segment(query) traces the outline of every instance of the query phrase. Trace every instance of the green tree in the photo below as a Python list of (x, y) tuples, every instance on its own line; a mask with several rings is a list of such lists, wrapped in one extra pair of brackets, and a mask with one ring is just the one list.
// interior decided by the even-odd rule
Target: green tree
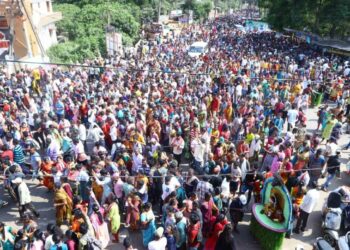
[(284, 28), (290, 28), (310, 31), (324, 36), (339, 37), (345, 37), (350, 35), (350, 0), (259, 0), (259, 6), (267, 11), (266, 21), (268, 21), (275, 29), (280, 30)]
[(201, 2), (194, 0), (186, 0), (183, 6), (184, 11), (193, 10), (195, 20), (204, 20), (206, 17), (207, 19), (210, 12), (213, 8), (213, 2), (211, 1), (201, 1)]
[(48, 53), (52, 61), (67, 62), (72, 62), (81, 61), (87, 58), (92, 58), (100, 55), (104, 55), (106, 51), (105, 34), (106, 27), (108, 23), (116, 28), (117, 31), (122, 33), (123, 37), (123, 43), (126, 45), (132, 45), (137, 39), (140, 27), (140, 22), (141, 12), (139, 7), (134, 4), (124, 4), (115, 2), (111, 3), (104, 2), (96, 4), (83, 4), (82, 7), (67, 3), (54, 5), (55, 10), (63, 12), (63, 19), (57, 23), (57, 27), (58, 33), (67, 37), (70, 41), (51, 47)]

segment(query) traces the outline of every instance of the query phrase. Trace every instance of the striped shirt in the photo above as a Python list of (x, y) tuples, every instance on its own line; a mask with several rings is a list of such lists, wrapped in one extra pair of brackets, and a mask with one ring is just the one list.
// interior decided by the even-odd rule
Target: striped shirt
[(21, 164), (23, 164), (25, 159), (24, 153), (22, 148), (19, 144), (15, 146), (13, 150), (14, 158), (14, 162), (20, 165)]

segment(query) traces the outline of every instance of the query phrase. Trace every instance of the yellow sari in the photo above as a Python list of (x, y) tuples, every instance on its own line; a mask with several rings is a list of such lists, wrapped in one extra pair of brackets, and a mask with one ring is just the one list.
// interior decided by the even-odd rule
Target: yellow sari
[(56, 204), (56, 223), (60, 226), (63, 222), (68, 221), (70, 224), (72, 214), (73, 206), (72, 200), (70, 198), (63, 188), (62, 187), (56, 191), (54, 199), (54, 203)]

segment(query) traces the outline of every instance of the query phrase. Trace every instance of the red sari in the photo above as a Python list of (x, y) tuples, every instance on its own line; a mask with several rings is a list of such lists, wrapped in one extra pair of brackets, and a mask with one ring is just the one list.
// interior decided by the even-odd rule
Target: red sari
[(209, 233), (210, 233), (212, 220), (213, 215), (212, 211), (213, 212), (214, 203), (212, 199), (208, 200), (210, 201), (204, 201), (201, 206), (201, 210), (203, 218), (203, 222), (202, 233), (204, 237), (208, 237)]
[(204, 247), (204, 250), (214, 250), (218, 239), (219, 237), (220, 231), (221, 233), (224, 229), (225, 225), (229, 223), (226, 218), (224, 220), (220, 222), (215, 224), (213, 229), (209, 237), (208, 237)]

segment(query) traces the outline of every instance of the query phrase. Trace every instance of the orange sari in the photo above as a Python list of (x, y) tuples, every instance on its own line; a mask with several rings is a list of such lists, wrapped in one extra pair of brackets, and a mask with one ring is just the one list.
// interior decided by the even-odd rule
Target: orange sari
[(48, 162), (48, 163), (43, 162), (41, 165), (41, 171), (43, 172), (44, 176), (43, 181), (43, 185), (49, 189), (50, 190), (52, 190), (54, 186), (54, 180), (52, 176), (50, 176), (52, 172), (51, 170), (52, 168), (53, 163), (52, 162)]

